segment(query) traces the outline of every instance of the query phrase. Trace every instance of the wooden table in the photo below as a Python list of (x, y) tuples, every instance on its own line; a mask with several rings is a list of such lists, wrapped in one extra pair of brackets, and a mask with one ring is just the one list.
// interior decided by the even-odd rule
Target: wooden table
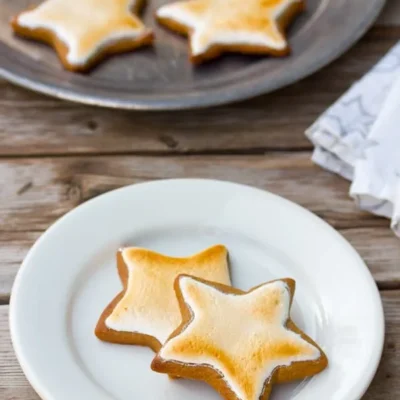
[(311, 77), (278, 92), (239, 104), (205, 110), (171, 113), (128, 112), (94, 108), (61, 101), (35, 94), (0, 80), (0, 400), (33, 400), (38, 398), (21, 371), (12, 349), (8, 327), (8, 305), (13, 280), (20, 264), (31, 245), (48, 226), (65, 213), (84, 201), (107, 191), (126, 185), (147, 180), (177, 177), (205, 177), (236, 181), (267, 189), (294, 201), (313, 211), (338, 229), (360, 253), (368, 265), (380, 289), (386, 313), (387, 333), (383, 359), (377, 375), (365, 398), (369, 400), (396, 400), (400, 398), (400, 268), (400, 242), (389, 230), (389, 221), (358, 211), (348, 194), (348, 182), (313, 165), (310, 158), (312, 148), (303, 132), (318, 115), (383, 56), (400, 37), (400, 0), (388, 0), (388, 4), (378, 23), (355, 47), (333, 64)]

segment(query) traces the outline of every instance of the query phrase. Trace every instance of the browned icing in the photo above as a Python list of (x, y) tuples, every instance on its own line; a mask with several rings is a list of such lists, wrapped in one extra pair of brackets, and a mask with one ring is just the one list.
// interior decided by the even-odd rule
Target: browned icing
[[(73, 38), (74, 45), (76, 45), (78, 50), (78, 55), (84, 57), (94, 49), (103, 40), (109, 37), (116, 32), (132, 32), (145, 27), (142, 23), (131, 11), (130, 7), (133, 2), (130, 0), (103, 0), (99, 2), (95, 0), (49, 0), (33, 11), (37, 22), (45, 25), (42, 27), (52, 26), (56, 26), (60, 32), (67, 32), (69, 37)], [(72, 46), (72, 43), (64, 43), (68, 46)]]
[(209, 2), (204, 0), (192, 0), (194, 1), (190, 1), (181, 3), (181, 7), (191, 11), (192, 12), (196, 14), (201, 14), (207, 11), (207, 10), (209, 6)]
[(195, 1), (183, 2), (180, 6), (186, 9), (191, 13), (199, 16), (200, 19), (205, 21), (207, 27), (202, 34), (205, 42), (219, 32), (237, 32), (260, 33), (268, 36), (272, 39), (279, 42), (284, 40), (277, 26), (274, 14), (282, 4), (287, 2), (287, 0), (249, 0), (245, 1), (241, 0), (199, 0)]
[(268, 296), (264, 296), (262, 301), (258, 302), (254, 305), (252, 309), (252, 313), (255, 317), (270, 320), (275, 320), (279, 316), (280, 310), (282, 305), (280, 299), (280, 291), (274, 291), (269, 293), (268, 292)]
[(185, 354), (185, 356), (195, 356), (199, 354), (215, 359), (219, 360), (220, 363), (224, 365), (225, 370), (239, 382), (249, 399), (255, 398), (254, 373), (259, 369), (260, 365), (265, 365), (269, 360), (280, 359), (284, 359), (306, 353), (311, 354), (306, 347), (297, 344), (289, 343), (284, 341), (275, 343), (268, 343), (258, 344), (258, 348), (244, 360), (245, 368), (238, 358), (216, 346), (213, 342), (203, 337), (191, 336), (188, 340), (175, 343), (171, 350), (176, 354)]
[(203, 284), (199, 284), (192, 280), (187, 280), (184, 284), (184, 299), (188, 305), (196, 310), (194, 320), (182, 333), (168, 343), (166, 348), (168, 357), (179, 360), (193, 360), (199, 359), (215, 360), (219, 365), (223, 365), (224, 374), (233, 379), (246, 395), (246, 399), (255, 399), (259, 388), (256, 383), (255, 377), (262, 375), (266, 366), (273, 365), (279, 360), (292, 360), (299, 356), (312, 358), (316, 350), (313, 346), (296, 334), (288, 331), (284, 328), (285, 320), (288, 311), (290, 294), (286, 291), (282, 291), (282, 286), (270, 289), (266, 286), (255, 290), (252, 295), (232, 295), (224, 294)]
[(114, 309), (111, 318), (118, 318), (127, 312), (141, 319), (146, 319), (170, 328), (170, 333), (181, 323), (181, 315), (174, 289), (174, 282), (176, 277), (181, 274), (188, 274), (221, 283), (230, 284), (226, 249), (222, 246), (215, 246), (191, 257), (183, 258), (170, 257), (144, 249), (135, 248), (125, 249), (125, 256), (133, 267), (129, 274), (128, 288), (124, 296)]

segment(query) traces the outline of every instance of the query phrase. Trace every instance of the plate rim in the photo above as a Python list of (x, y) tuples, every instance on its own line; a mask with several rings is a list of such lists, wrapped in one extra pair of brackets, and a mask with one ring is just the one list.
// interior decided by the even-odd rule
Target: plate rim
[[(336, 45), (334, 50), (327, 56), (322, 55), (307, 64), (300, 69), (296, 69), (294, 75), (273, 81), (261, 77), (253, 84), (244, 85), (229, 91), (229, 85), (221, 88), (214, 88), (207, 91), (201, 91), (194, 94), (185, 94), (171, 98), (159, 99), (152, 98), (148, 99), (140, 95), (132, 98), (120, 100), (114, 97), (103, 97), (90, 94), (78, 93), (72, 89), (61, 88), (51, 84), (35, 81), (12, 71), (12, 67), (0, 66), (0, 77), (18, 86), (40, 93), (57, 98), (88, 105), (117, 109), (154, 111), (196, 109), (238, 102), (276, 91), (281, 88), (292, 84), (311, 75), (332, 62), (344, 53), (360, 39), (372, 25), (386, 4), (386, 0), (373, 0), (375, 7), (371, 7), (370, 12), (353, 31), (351, 36), (345, 37)], [(0, 48), (11, 48), (4, 43), (0, 41)]]
[(360, 267), (360, 273), (362, 272), (370, 288), (371, 296), (375, 297), (374, 301), (377, 321), (379, 319), (379, 325), (376, 329), (379, 348), (373, 361), (373, 367), (369, 369), (369, 374), (364, 378), (363, 385), (360, 384), (360, 394), (355, 400), (360, 400), (368, 389), (379, 367), (383, 352), (386, 330), (383, 305), (379, 290), (369, 268), (354, 247), (335, 229), (331, 225), (315, 214), (306, 208), (290, 200), (268, 191), (260, 188), (244, 184), (229, 181), (214, 179), (192, 178), (179, 178), (175, 179), (165, 179), (142, 182), (122, 187), (102, 194), (86, 201), (68, 212), (55, 221), (35, 242), (26, 255), (16, 275), (12, 289), (9, 306), (9, 325), (12, 344), (17, 359), (27, 379), (39, 396), (45, 400), (55, 398), (50, 395), (46, 394), (46, 390), (24, 356), (20, 345), (15, 321), (17, 317), (16, 303), (16, 299), (25, 271), (29, 264), (35, 250), (46, 238), (55, 229), (67, 219), (69, 215), (79, 210), (81, 212), (90, 207), (96, 200), (110, 196), (116, 196), (120, 192), (127, 190), (131, 190), (138, 186), (159, 185), (167, 185), (170, 183), (196, 183), (196, 182), (226, 185), (239, 189), (243, 189), (257, 192), (270, 197), (274, 200), (286, 203), (287, 206), (295, 208), (299, 212), (315, 221), (320, 227), (336, 237), (357, 259), (357, 263)]

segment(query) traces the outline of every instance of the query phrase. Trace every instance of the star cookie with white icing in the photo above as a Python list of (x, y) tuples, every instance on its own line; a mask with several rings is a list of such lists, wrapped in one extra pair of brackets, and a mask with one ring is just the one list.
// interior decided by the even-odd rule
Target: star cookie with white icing
[(156, 356), (152, 363), (152, 370), (180, 377), (202, 380), (213, 386), (225, 400), (268, 400), (273, 384), (306, 378), (320, 372), (327, 367), (327, 358), (321, 349), (294, 324), (290, 318), (290, 311), (296, 283), (290, 279), (279, 280), (263, 284), (246, 292), (230, 287), (184, 275), (178, 277), (175, 283), (175, 288), (182, 314), (182, 323), (169, 338)]
[(235, 52), (253, 54), (281, 56), (289, 54), (288, 44), (284, 34), (284, 30), (297, 14), (304, 10), (305, 4), (303, 0), (186, 0), (165, 5), (157, 10), (156, 15), (159, 22), (172, 30), (189, 36), (191, 59), (194, 63), (199, 63), (208, 59), (214, 58), (225, 52)]
[(139, 47), (152, 43), (153, 37), (151, 30), (147, 28), (134, 13), (140, 12), (142, 0), (46, 0), (33, 9), (24, 11), (16, 16), (11, 23), (14, 32), (23, 37), (47, 43), (55, 49), (64, 67), (69, 70), (82, 72), (88, 70), (104, 58), (112, 54), (130, 51)]
[(119, 275), (123, 285), (123, 290), (108, 306), (101, 315), (95, 330), (95, 334), (99, 339), (110, 342), (124, 344), (134, 344), (148, 346), (157, 352), (169, 336), (179, 325), (181, 321), (181, 316), (178, 302), (174, 289), (174, 282), (177, 276), (184, 273), (230, 285), (230, 277), (227, 256), (227, 249), (221, 245), (216, 245), (190, 257), (180, 258), (166, 256), (146, 249), (133, 247), (121, 249), (117, 254), (117, 264)]

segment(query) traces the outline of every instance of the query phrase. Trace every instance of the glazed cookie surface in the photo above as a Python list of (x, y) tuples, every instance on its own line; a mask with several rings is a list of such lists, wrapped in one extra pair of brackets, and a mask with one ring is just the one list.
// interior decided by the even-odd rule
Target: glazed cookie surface
[(179, 276), (174, 284), (182, 314), (182, 323), (169, 338), (153, 360), (152, 370), (180, 377), (202, 380), (214, 387), (226, 400), (268, 400), (274, 383), (281, 383), (308, 377), (320, 372), (327, 367), (327, 358), (318, 345), (296, 327), (290, 318), (290, 311), (296, 283), (290, 279), (283, 279), (263, 284), (246, 292), (230, 287), (188, 276)]
[(121, 249), (117, 255), (118, 270), (123, 286), (123, 290), (109, 305), (103, 312), (95, 329), (96, 336), (102, 340), (116, 343), (145, 345), (151, 347), (154, 351), (158, 351), (167, 338), (181, 324), (181, 316), (178, 302), (174, 289), (174, 280), (179, 274), (186, 273), (230, 285), (230, 279), (226, 248), (218, 244), (190, 257), (170, 257), (146, 249), (133, 247)]
[(175, 31), (189, 36), (191, 60), (197, 63), (216, 57), (225, 52), (234, 52), (256, 54), (267, 54), (277, 56), (282, 56), (288, 54), (289, 50), (288, 44), (284, 34), (284, 30), (297, 14), (304, 10), (305, 5), (304, 0), (186, 0), (164, 5), (157, 10), (156, 17), (160, 23)]
[(11, 22), (14, 32), (23, 37), (47, 43), (55, 49), (62, 63), (66, 69), (73, 71), (86, 71), (92, 67), (108, 55), (132, 50), (151, 43), (153, 38), (151, 30), (147, 28), (134, 13), (139, 12), (143, 0), (46, 0), (38, 6), (20, 13)]

